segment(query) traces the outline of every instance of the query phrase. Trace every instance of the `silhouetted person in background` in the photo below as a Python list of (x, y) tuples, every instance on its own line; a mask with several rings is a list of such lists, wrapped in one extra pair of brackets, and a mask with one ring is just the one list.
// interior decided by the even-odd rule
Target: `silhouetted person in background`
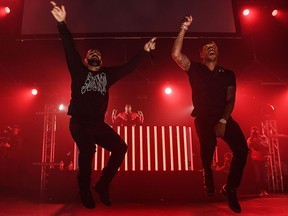
[(222, 166), (217, 165), (215, 168), (216, 171), (223, 171), (225, 173), (229, 173), (232, 159), (233, 157), (233, 153), (231, 152), (226, 152), (224, 155), (224, 161)]
[(117, 116), (117, 110), (115, 109), (113, 109), (111, 119), (112, 119), (112, 123), (116, 125), (127, 126), (134, 126), (143, 124), (144, 120), (144, 116), (142, 111), (138, 111), (137, 113), (132, 111), (132, 108), (130, 104), (126, 104), (125, 107), (125, 111), (120, 113)]
[(93, 49), (88, 50), (86, 57), (83, 64), (81, 57), (75, 46), (72, 35), (68, 29), (65, 21), (66, 13), (64, 6), (58, 7), (55, 2), (51, 1), (53, 7), (51, 12), (58, 23), (57, 26), (63, 43), (66, 59), (72, 82), (71, 89), (72, 93), (68, 113), (71, 117), (70, 122), (70, 132), (79, 149), (79, 172), (77, 177), (80, 191), (81, 200), (83, 205), (88, 208), (95, 208), (95, 202), (90, 190), (90, 185), (92, 170), (92, 161), (96, 148), (96, 144), (111, 152), (108, 162), (102, 171), (102, 175), (99, 181), (95, 184), (93, 188), (100, 196), (101, 201), (107, 206), (111, 205), (109, 194), (109, 185), (117, 172), (125, 156), (127, 149), (127, 145), (121, 138), (109, 125), (104, 122), (104, 117), (108, 106), (109, 88), (120, 79), (134, 70), (139, 64), (144, 56), (148, 56), (147, 53), (155, 49), (155, 42), (156, 38), (153, 38), (143, 46), (145, 48), (125, 64), (117, 67), (106, 67), (102, 66), (102, 59), (100, 51)]
[(5, 185), (13, 188), (18, 180), (18, 178), (20, 170), (21, 161), (23, 152), (22, 153), (23, 147), (23, 139), (21, 134), (21, 130), (19, 125), (13, 124), (15, 125), (10, 126), (6, 126), (4, 129), (4, 133), (1, 135), (3, 136), (1, 140), (0, 149), (1, 153), (0, 154), (0, 161), (1, 165), (0, 174), (2, 179), (5, 183), (4, 182)]
[(237, 198), (236, 189), (240, 184), (247, 157), (248, 151), (246, 140), (242, 131), (237, 122), (231, 116), (234, 107), (236, 88), (236, 79), (233, 71), (222, 67), (217, 64), (218, 56), (218, 47), (214, 42), (210, 42), (204, 45), (201, 50), (200, 55), (202, 62), (200, 63), (192, 61), (182, 52), (183, 41), (185, 33), (192, 22), (192, 16), (186, 16), (182, 24), (181, 29), (174, 43), (172, 50), (172, 56), (175, 61), (188, 75), (192, 91), (192, 98), (194, 107), (192, 115), (196, 119), (194, 120), (197, 135), (199, 139), (202, 164), (204, 171), (205, 189), (208, 195), (214, 195), (215, 191), (211, 166), (213, 156), (217, 142), (217, 137), (222, 138), (229, 146), (233, 154), (230, 171), (228, 175), (227, 182), (222, 188), (220, 192), (227, 202), (230, 209), (237, 213), (241, 212), (241, 208)]
[(260, 197), (261, 196), (266, 195), (269, 195), (266, 190), (267, 190), (267, 182), (268, 178), (267, 169), (267, 161), (269, 153), (268, 140), (266, 136), (262, 134), (260, 134), (257, 126), (252, 126), (250, 132), (250, 136), (247, 140), (248, 146), (250, 150), (251, 154), (251, 157), (255, 173), (256, 179), (256, 187), (258, 188)]

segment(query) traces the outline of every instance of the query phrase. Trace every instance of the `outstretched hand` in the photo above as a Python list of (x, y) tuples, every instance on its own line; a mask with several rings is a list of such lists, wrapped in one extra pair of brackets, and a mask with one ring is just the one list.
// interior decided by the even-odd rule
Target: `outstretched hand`
[(50, 3), (51, 3), (53, 7), (51, 11), (51, 12), (56, 20), (58, 21), (56, 22), (64, 22), (66, 17), (66, 11), (64, 6), (62, 5), (61, 7), (57, 6), (57, 5), (54, 1), (50, 1)]
[(185, 16), (184, 19), (183, 23), (181, 24), (187, 27), (190, 26), (193, 20), (192, 16), (190, 14), (189, 16)]
[(154, 37), (144, 45), (144, 50), (148, 52), (152, 51), (150, 50), (155, 50), (156, 46), (156, 42), (154, 41), (158, 38)]

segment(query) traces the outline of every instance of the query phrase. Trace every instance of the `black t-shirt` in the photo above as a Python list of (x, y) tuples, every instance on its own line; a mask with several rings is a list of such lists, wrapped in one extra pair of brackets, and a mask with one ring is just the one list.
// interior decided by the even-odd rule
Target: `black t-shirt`
[(107, 109), (109, 96), (109, 88), (117, 81), (134, 70), (138, 65), (146, 54), (144, 49), (127, 62), (127, 63), (120, 66), (110, 67), (101, 67), (98, 72), (91, 71), (82, 63), (82, 59), (77, 50), (74, 43), (73, 38), (65, 23), (63, 22), (57, 24), (63, 44), (68, 68), (72, 79), (71, 86), (71, 98), (68, 111), (68, 115), (72, 116), (72, 119), (78, 121), (104, 121), (105, 114)]
[(210, 71), (208, 67), (200, 63), (191, 62), (190, 68), (187, 72), (192, 90), (192, 99), (194, 107), (192, 114), (192, 116), (197, 117), (221, 117), (223, 113), (226, 104), (227, 90), (228, 86), (236, 86), (236, 79), (233, 71), (217, 66), (215, 67), (214, 71)]

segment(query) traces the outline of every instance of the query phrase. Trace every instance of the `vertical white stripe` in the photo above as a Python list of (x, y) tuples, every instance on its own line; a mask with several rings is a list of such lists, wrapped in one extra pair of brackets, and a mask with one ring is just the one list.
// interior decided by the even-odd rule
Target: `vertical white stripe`
[(178, 170), (182, 170), (181, 163), (181, 150), (180, 139), (180, 135), (179, 126), (177, 126), (176, 129), (177, 145), (178, 160)]
[(187, 138), (188, 140), (186, 129), (187, 131), (186, 126), (184, 126), (183, 128), (183, 132), (184, 148), (184, 154), (185, 168), (186, 172), (189, 168), (189, 164), (188, 164), (189, 162), (188, 160), (189, 156), (188, 158), (187, 143)]
[(158, 171), (158, 148), (157, 144), (158, 146), (157, 139), (157, 126), (154, 126), (154, 140), (155, 146), (154, 144), (155, 156), (155, 171)]
[[(119, 135), (120, 137), (121, 135), (121, 126), (117, 126), (117, 132)], [(118, 170), (119, 172), (120, 168), (119, 166)]]
[(98, 151), (99, 149), (97, 145), (96, 147), (96, 151), (94, 155), (94, 170), (98, 170)]
[(135, 126), (132, 126), (131, 130), (132, 128), (131, 134), (132, 132), (131, 136), (132, 134), (132, 171), (135, 171)]
[(142, 126), (139, 126), (139, 134), (140, 138), (139, 136), (140, 140), (140, 170), (143, 171), (143, 135)]
[(194, 168), (193, 154), (193, 150), (192, 145), (193, 147), (192, 138), (192, 131), (190, 126), (189, 129), (189, 142), (190, 156), (191, 169), (193, 172)]
[(162, 147), (163, 161), (163, 171), (166, 171), (166, 156), (165, 151), (166, 153), (165, 144), (165, 128), (164, 126), (160, 127), (162, 128)]
[(146, 129), (147, 129), (147, 159), (148, 171), (151, 171), (151, 159), (150, 144), (150, 128), (148, 125)]
[(173, 139), (172, 126), (169, 126), (169, 135), (170, 151), (170, 167), (171, 171), (174, 171), (174, 164), (173, 149)]
[[(127, 128), (127, 126), (124, 126), (124, 140), (127, 145), (128, 143)], [(128, 171), (128, 155), (129, 151), (128, 152), (125, 156), (125, 171)], [(129, 145), (128, 148), (129, 149)]]
[(105, 164), (105, 149), (103, 148), (101, 148), (101, 156), (102, 154), (101, 163), (101, 170), (104, 168)]

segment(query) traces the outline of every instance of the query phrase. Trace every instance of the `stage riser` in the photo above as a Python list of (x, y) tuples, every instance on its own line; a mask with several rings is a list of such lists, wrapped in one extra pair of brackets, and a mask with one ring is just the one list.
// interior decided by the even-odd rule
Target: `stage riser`
[[(119, 170), (128, 171), (182, 171), (194, 170), (194, 157), (192, 141), (192, 128), (185, 126), (117, 126), (113, 128), (122, 138), (127, 144), (128, 148), (125, 158)], [(95, 171), (103, 169), (109, 157), (110, 153), (99, 146), (97, 146), (93, 166)], [(78, 150), (74, 142), (74, 170), (77, 170), (78, 158)]]

